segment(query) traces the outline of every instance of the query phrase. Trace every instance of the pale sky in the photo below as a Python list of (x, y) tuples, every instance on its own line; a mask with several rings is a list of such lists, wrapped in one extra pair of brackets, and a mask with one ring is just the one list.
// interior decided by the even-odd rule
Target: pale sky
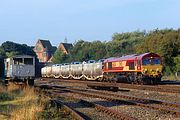
[(43, 39), (49, 39), (53, 45), (57, 46), (59, 43), (64, 41), (65, 37), (67, 37), (68, 42), (73, 42), (82, 39), (87, 41), (100, 40), (104, 41), (111, 40), (113, 33), (118, 32), (131, 32), (137, 30), (145, 30), (149, 31), (157, 28), (161, 29), (168, 28), (173, 28), (175, 29), (180, 28), (180, 0), (0, 0), (0, 44), (6, 41), (12, 41), (18, 43), (30, 45), (35, 45), (38, 38)]

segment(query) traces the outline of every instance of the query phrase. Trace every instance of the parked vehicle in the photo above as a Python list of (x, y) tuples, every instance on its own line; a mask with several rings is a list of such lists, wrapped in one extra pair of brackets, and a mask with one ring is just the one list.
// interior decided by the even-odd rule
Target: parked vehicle
[(35, 74), (35, 57), (27, 55), (18, 55), (10, 58), (8, 58), (4, 60), (5, 68), (5, 81), (7, 82), (9, 81), (24, 82), (30, 85), (33, 85), (34, 84)]

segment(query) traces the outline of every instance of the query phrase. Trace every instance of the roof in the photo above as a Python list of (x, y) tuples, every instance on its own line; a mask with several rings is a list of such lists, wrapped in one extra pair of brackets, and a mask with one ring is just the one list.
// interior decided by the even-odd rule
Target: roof
[(125, 60), (129, 60), (142, 59), (144, 57), (152, 56), (155, 57), (159, 57), (159, 55), (154, 53), (145, 53), (141, 54), (137, 55), (139, 54), (133, 54), (124, 56), (117, 58), (109, 58), (104, 61), (107, 62), (107, 61), (110, 62), (120, 61)]
[(52, 53), (54, 53), (56, 51), (57, 47), (56, 46), (52, 46)]
[[(31, 56), (31, 55), (15, 55), (15, 56), (9, 57), (9, 58), (35, 58), (34, 56)], [(7, 58), (8, 59), (8, 58)]]
[(42, 46), (48, 50), (52, 50), (52, 46), (49, 40), (43, 40), (39, 39), (40, 43), (41, 41)]
[(70, 43), (60, 43), (63, 45), (67, 52), (69, 51), (67, 50), (69, 50), (74, 46)]

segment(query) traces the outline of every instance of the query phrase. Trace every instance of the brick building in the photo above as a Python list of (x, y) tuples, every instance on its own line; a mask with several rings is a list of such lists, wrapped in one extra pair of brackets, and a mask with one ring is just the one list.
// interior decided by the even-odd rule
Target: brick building
[(48, 62), (49, 60), (52, 56), (56, 49), (56, 47), (52, 46), (49, 40), (45, 40), (39, 39), (38, 40), (34, 48), (35, 49), (33, 49), (37, 56), (39, 60), (39, 62)]
[(60, 43), (60, 45), (58, 47), (59, 50), (61, 50), (66, 54), (68, 54), (70, 49), (72, 49), (73, 45), (70, 43)]

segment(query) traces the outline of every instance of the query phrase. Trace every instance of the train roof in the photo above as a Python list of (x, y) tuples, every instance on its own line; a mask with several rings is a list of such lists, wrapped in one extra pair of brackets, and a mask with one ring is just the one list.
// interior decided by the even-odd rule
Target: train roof
[(105, 62), (112, 62), (125, 60), (129, 60), (142, 59), (144, 57), (149, 57), (147, 56), (156, 57), (161, 57), (157, 54), (153, 53), (144, 53), (142, 54), (138, 54), (140, 55), (136, 54), (126, 55), (121, 57), (115, 58), (109, 58), (104, 61)]
[(36, 58), (34, 56), (28, 55), (17, 55), (13, 56), (5, 59), (7, 59), (20, 58)]

